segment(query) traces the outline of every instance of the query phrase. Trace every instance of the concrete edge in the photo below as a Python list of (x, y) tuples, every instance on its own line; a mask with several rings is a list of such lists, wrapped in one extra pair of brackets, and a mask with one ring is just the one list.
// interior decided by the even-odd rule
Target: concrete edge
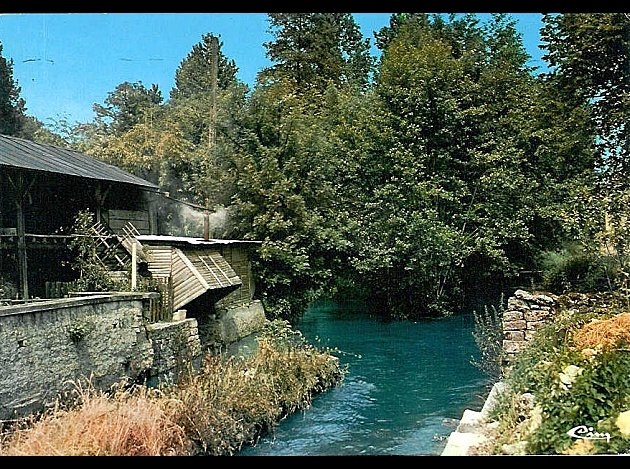
[(468, 409), (465, 410), (456, 430), (449, 435), (446, 445), (440, 456), (464, 456), (469, 454), (470, 448), (477, 446), (489, 440), (484, 433), (484, 426), (487, 422), (489, 414), (495, 404), (498, 397), (504, 391), (505, 387), (504, 382), (497, 382), (493, 386), (480, 411), (475, 411)]

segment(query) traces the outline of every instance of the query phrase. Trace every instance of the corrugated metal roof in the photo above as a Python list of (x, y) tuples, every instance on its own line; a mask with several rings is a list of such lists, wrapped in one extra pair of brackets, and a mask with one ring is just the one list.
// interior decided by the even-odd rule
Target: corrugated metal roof
[(119, 182), (147, 188), (158, 191), (159, 186), (129, 173), (117, 167), (98, 160), (77, 151), (51, 145), (41, 144), (15, 137), (0, 134), (0, 166), (7, 166), (38, 171), (50, 172), (91, 179)]
[(202, 246), (223, 245), (244, 244), (262, 245), (262, 241), (248, 240), (212, 239), (206, 240), (202, 238), (185, 237), (165, 235), (139, 235), (135, 237), (140, 241), (150, 244), (167, 245), (187, 245)]

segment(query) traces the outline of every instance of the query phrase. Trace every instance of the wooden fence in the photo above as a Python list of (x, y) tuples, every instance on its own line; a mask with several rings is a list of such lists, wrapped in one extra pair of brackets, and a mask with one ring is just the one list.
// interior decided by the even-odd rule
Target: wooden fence
[[(173, 315), (173, 291), (171, 277), (167, 278), (156, 278), (157, 294), (153, 295), (149, 298), (148, 306), (143, 315), (145, 319), (150, 323), (163, 322), (171, 322)], [(77, 281), (71, 282), (46, 282), (46, 298), (50, 299), (70, 297), (71, 293), (77, 291)], [(108, 292), (101, 292), (105, 294)]]

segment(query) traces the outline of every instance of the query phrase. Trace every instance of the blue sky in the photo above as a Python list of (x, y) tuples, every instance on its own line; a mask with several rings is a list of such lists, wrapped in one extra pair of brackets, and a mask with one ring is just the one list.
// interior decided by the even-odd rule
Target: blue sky
[[(207, 32), (218, 35), (223, 43), (223, 53), (237, 64), (239, 79), (253, 86), (257, 72), (271, 64), (266, 57), (263, 43), (271, 40), (268, 30), (267, 14), (261, 13), (15, 13), (0, 15), (0, 41), (3, 47), (2, 56), (13, 61), (14, 77), (21, 89), (21, 97), (26, 100), (27, 114), (36, 117), (46, 125), (65, 117), (70, 123), (91, 121), (94, 117), (92, 107), (94, 103), (102, 104), (110, 92), (123, 82), (141, 82), (148, 87), (157, 83), (166, 101), (174, 84), (175, 72), (182, 61)], [(527, 50), (532, 57), (531, 66), (544, 66), (538, 46), (542, 15), (535, 13), (513, 14)], [(373, 32), (389, 24), (390, 13), (354, 13), (365, 37), (373, 38)]]

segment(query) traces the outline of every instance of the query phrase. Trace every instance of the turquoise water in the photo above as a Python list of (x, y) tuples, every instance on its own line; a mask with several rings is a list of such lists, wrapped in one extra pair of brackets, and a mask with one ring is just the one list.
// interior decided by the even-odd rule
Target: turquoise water
[(311, 342), (319, 346), (340, 350), (334, 353), (350, 370), (340, 385), (316, 397), (309, 409), (292, 415), (278, 425), (273, 435), (263, 439), (254, 447), (242, 449), (240, 456), (380, 455), (439, 455), (443, 449), (448, 436), (455, 428), (465, 409), (480, 410), (487, 393), (487, 378), (470, 361), (479, 354), (473, 339), (474, 319), (472, 314), (461, 314), (445, 318), (415, 322), (384, 322), (369, 316), (355, 307), (351, 309), (329, 302), (312, 305), (296, 327)]

